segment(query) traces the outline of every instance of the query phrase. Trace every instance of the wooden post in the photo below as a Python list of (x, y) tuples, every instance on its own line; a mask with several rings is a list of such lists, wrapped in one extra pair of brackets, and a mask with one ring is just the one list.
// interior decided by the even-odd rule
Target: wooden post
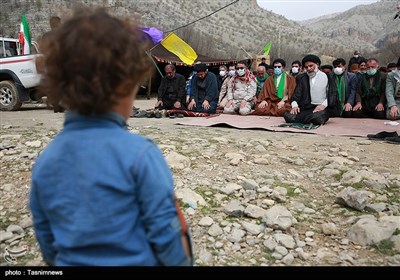
[(150, 76), (148, 83), (147, 95), (147, 99), (150, 100), (151, 98), (151, 86), (152, 76)]

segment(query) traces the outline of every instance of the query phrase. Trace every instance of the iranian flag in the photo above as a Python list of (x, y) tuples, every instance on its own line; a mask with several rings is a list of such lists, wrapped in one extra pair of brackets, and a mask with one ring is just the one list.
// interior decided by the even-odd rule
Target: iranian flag
[(22, 16), (19, 37), (19, 42), (22, 46), (22, 55), (25, 55), (30, 54), (30, 50), (31, 40), (29, 25), (25, 15)]

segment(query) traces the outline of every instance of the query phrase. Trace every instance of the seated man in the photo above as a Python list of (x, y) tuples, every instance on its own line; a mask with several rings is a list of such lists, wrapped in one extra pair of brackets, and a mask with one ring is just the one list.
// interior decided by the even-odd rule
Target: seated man
[(366, 118), (385, 119), (386, 117), (385, 107), (386, 103), (386, 97), (385, 93), (386, 85), (386, 75), (382, 73), (378, 70), (379, 67), (377, 59), (373, 58), (367, 59), (367, 73), (362, 75), (359, 80), (359, 84), (357, 88), (356, 99), (356, 104), (353, 108), (353, 117), (358, 118)]
[(319, 70), (319, 66), (321, 62), (318, 56), (312, 55), (308, 55), (303, 58), (302, 63), (306, 72), (305, 74), (301, 74), (297, 79), (297, 84), (293, 95), (291, 99), (292, 110), (284, 114), (285, 121), (288, 123), (296, 123), (320, 125), (325, 124), (329, 118), (329, 112), (327, 109), (328, 106), (332, 107), (337, 106), (337, 90), (333, 78)]
[(206, 64), (201, 63), (194, 66), (194, 71), (198, 72), (193, 77), (191, 83), (190, 103), (188, 105), (188, 109), (194, 112), (206, 113), (211, 114), (215, 114), (216, 112), (219, 95), (216, 75), (213, 73), (208, 71)]
[(228, 87), (230, 79), (234, 76), (236, 72), (235, 67), (234, 65), (230, 65), (229, 68), (228, 76), (224, 81), (221, 87), (220, 93), (219, 96), (218, 107), (223, 108), (227, 103), (227, 97)]
[(245, 64), (239, 61), (236, 68), (236, 74), (232, 78), (229, 83), (228, 88), (228, 102), (224, 109), (224, 113), (233, 113), (237, 112), (242, 115), (246, 115), (250, 114), (254, 103), (254, 98), (256, 94), (256, 87), (257, 89), (256, 79), (252, 72), (248, 70)]
[(291, 76), (284, 71), (286, 64), (286, 62), (282, 59), (279, 58), (274, 60), (272, 64), (274, 68), (274, 75), (267, 79), (256, 102), (255, 111), (251, 114), (258, 115), (279, 116), (283, 116), (285, 112), (289, 112), (291, 109), (290, 102), (290, 98), (292, 95), (296, 86), (296, 80)]
[(356, 74), (347, 71), (346, 62), (343, 58), (339, 58), (333, 61), (334, 70), (332, 74), (337, 88), (338, 96), (338, 106), (334, 107), (339, 110), (335, 111), (329, 110), (330, 114), (330, 117), (352, 117), (352, 109), (355, 104), (355, 100), (357, 85), (357, 79)]
[(327, 74), (332, 73), (333, 69), (333, 66), (328, 64), (324, 65), (323, 65), (320, 67), (321, 71)]
[(393, 72), (394, 72), (397, 66), (396, 67), (396, 63), (389, 63), (387, 66), (387, 71), (388, 73)]
[(257, 77), (256, 75), (257, 89), (256, 91), (255, 102), (258, 97), (263, 87), (265, 82), (269, 76), (268, 75), (264, 66), (258, 66), (257, 69)]
[(296, 60), (292, 62), (292, 66), (289, 73), (292, 77), (297, 78), (303, 71), (301, 62), (297, 60)]
[(386, 86), (387, 111), (386, 118), (392, 120), (396, 120), (400, 119), (400, 59), (399, 57), (397, 64), (397, 68), (395, 68), (392, 72), (387, 75)]
[(186, 82), (184, 76), (176, 73), (176, 69), (174, 65), (169, 64), (165, 66), (165, 70), (166, 76), (162, 78), (162, 80), (158, 90), (158, 100), (154, 107), (157, 109), (184, 109), (186, 100), (185, 90)]

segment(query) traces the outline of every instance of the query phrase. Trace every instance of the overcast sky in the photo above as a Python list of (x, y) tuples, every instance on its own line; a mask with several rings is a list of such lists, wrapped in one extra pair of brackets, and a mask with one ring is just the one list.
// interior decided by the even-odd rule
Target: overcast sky
[(277, 14), (282, 15), (291, 20), (302, 20), (309, 19), (338, 12), (343, 12), (357, 5), (370, 4), (379, 1), (377, 0), (326, 0), (328, 1), (320, 0), (257, 0), (257, 2), (260, 6)]

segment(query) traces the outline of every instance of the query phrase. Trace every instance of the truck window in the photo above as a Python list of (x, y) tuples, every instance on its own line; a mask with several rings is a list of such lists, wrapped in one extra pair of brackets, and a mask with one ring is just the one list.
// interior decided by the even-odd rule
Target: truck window
[(4, 48), (5, 46), (5, 52), (6, 56), (16, 56), (18, 54), (17, 50), (17, 46), (16, 42), (14, 42), (4, 41), (5, 45)]

